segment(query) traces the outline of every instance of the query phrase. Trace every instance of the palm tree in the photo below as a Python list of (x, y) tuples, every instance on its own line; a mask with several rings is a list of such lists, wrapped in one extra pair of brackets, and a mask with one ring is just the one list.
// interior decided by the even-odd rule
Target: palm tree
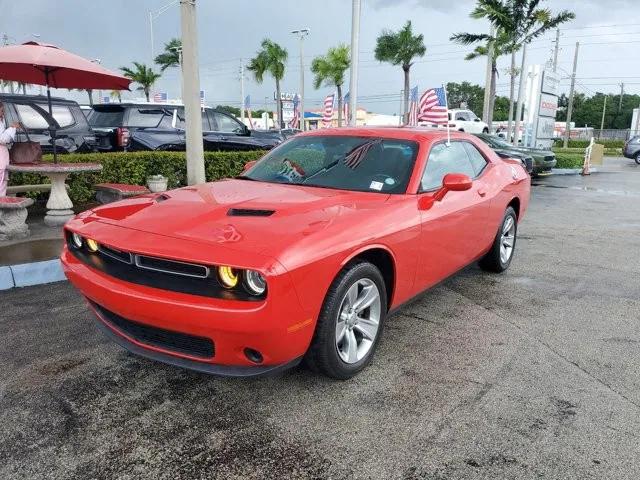
[(378, 38), (375, 50), (375, 58), (381, 62), (388, 62), (394, 65), (401, 65), (404, 73), (404, 100), (405, 122), (408, 120), (408, 112), (410, 85), (410, 70), (413, 63), (413, 58), (417, 56), (421, 57), (425, 55), (426, 49), (423, 40), (424, 38), (422, 34), (413, 36), (411, 21), (407, 21), (403, 28), (397, 32), (384, 30)]
[(468, 53), (464, 59), (469, 61), (487, 56), (491, 50), (491, 76), (490, 85), (485, 85), (485, 89), (489, 88), (489, 100), (488, 112), (486, 112), (486, 122), (490, 131), (492, 125), (495, 103), (497, 76), (498, 76), (497, 59), (502, 56), (511, 53), (510, 49), (509, 38), (504, 32), (500, 31), (492, 35), (484, 34), (458, 33), (451, 36), (450, 40), (463, 45), (469, 45), (481, 42), (486, 42), (482, 45), (477, 45), (472, 52)]
[(350, 68), (350, 53), (349, 48), (346, 44), (341, 44), (336, 47), (330, 48), (325, 56), (319, 56), (314, 58), (311, 65), (311, 70), (314, 74), (314, 88), (318, 89), (323, 84), (330, 86), (335, 86), (337, 89), (338, 103), (338, 126), (342, 126), (342, 85), (344, 84), (345, 72)]
[(110, 94), (110, 98), (115, 99), (117, 99), (120, 104), (122, 102), (121, 91), (119, 90), (111, 90)]
[(181, 40), (177, 38), (174, 38), (164, 45), (164, 52), (156, 56), (154, 60), (156, 64), (160, 66), (162, 72), (171, 67), (178, 67), (180, 64), (180, 53), (182, 49), (182, 45)]
[(138, 84), (137, 90), (145, 91), (144, 92), (147, 102), (150, 102), (150, 89), (161, 76), (161, 74), (155, 72), (144, 64), (133, 62), (134, 69), (127, 67), (120, 67), (120, 69), (127, 78)]
[(513, 104), (515, 89), (515, 78), (517, 74), (516, 65), (516, 52), (525, 44), (542, 35), (547, 31), (575, 17), (573, 13), (565, 10), (554, 16), (549, 9), (537, 8), (542, 0), (478, 0), (475, 8), (471, 14), (472, 18), (489, 20), (497, 32), (504, 32), (507, 46), (511, 55), (510, 82), (510, 102), (508, 126), (508, 131), (511, 132), (513, 113)]
[(288, 57), (288, 52), (278, 44), (268, 39), (264, 39), (261, 43), (261, 50), (258, 51), (255, 57), (251, 59), (247, 68), (254, 73), (254, 77), (257, 83), (263, 83), (264, 73), (268, 73), (275, 79), (277, 103), (278, 117), (281, 128), (284, 128), (284, 123), (282, 115), (282, 107), (280, 85), (280, 81), (283, 79), (285, 70), (285, 63)]

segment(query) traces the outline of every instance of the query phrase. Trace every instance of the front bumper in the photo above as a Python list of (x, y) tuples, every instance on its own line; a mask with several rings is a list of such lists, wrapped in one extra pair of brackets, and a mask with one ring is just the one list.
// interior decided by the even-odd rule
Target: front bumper
[[(266, 300), (255, 302), (212, 298), (164, 290), (131, 283), (109, 276), (84, 264), (65, 247), (61, 256), (63, 268), (68, 279), (90, 301), (103, 329), (120, 345), (134, 353), (170, 364), (218, 375), (235, 376), (249, 376), (269, 373), (293, 366), (298, 363), (308, 348), (315, 326), (315, 320), (301, 306), (287, 274), (280, 275), (269, 284), (269, 294)], [(211, 340), (215, 347), (212, 357), (205, 358), (134, 338), (104, 316), (102, 309), (135, 323), (162, 330)], [(260, 352), (262, 362), (251, 361), (245, 352), (247, 348)]]

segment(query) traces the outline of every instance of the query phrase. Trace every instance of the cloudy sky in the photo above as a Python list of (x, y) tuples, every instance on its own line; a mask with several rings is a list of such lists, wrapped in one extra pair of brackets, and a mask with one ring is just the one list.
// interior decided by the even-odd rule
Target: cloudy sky
[[(289, 31), (299, 28), (309, 28), (312, 32), (305, 42), (305, 62), (307, 67), (314, 56), (324, 53), (328, 47), (350, 40), (351, 4), (349, 0), (198, 0), (198, 13), (201, 84), (206, 91), (207, 103), (240, 105), (239, 66), (254, 54), (263, 38), (267, 37), (279, 43), (289, 51), (289, 60), (283, 86), (284, 91), (296, 92), (299, 84), (299, 58), (298, 41)], [(487, 23), (469, 18), (474, 0), (362, 0), (360, 60), (360, 105), (372, 111), (395, 114), (399, 108), (399, 94), (403, 84), (401, 69), (374, 61), (375, 38), (384, 28), (399, 29), (408, 18), (412, 20), (416, 31), (424, 35), (428, 53), (412, 68), (412, 84), (417, 83), (422, 89), (449, 81), (483, 83), (485, 65), (482, 60), (467, 62), (463, 58), (469, 48), (456, 45), (448, 40), (451, 34), (460, 31), (479, 32), (488, 31)], [(37, 33), (42, 41), (55, 44), (88, 58), (100, 58), (104, 66), (113, 69), (138, 61), (149, 63), (151, 58), (149, 11), (156, 11), (170, 0), (0, 0), (0, 34), (6, 34), (11, 42), (23, 42)], [(542, 4), (556, 11), (566, 8), (576, 13), (576, 20), (562, 29), (559, 65), (561, 74), (568, 78), (571, 69), (575, 42), (581, 41), (577, 91), (590, 94), (596, 91), (619, 92), (619, 83), (625, 82), (625, 92), (640, 93), (640, 22), (636, 14), (638, 0), (548, 0)], [(179, 11), (177, 3), (154, 21), (155, 50), (172, 37), (179, 36)], [(245, 90), (257, 110), (267, 102), (272, 106), (274, 84), (268, 76), (260, 86), (247, 74)], [(551, 55), (553, 32), (531, 44), (528, 56), (530, 63), (545, 63)], [(317, 107), (330, 88), (313, 89), (311, 73), (306, 70), (306, 108)], [(157, 85), (156, 91), (167, 91), (172, 98), (179, 94), (178, 71), (167, 70)], [(497, 85), (499, 95), (508, 93), (508, 78), (502, 73)], [(59, 93), (85, 102), (86, 96), (60, 91)], [(507, 66), (508, 58), (500, 60), (501, 72)], [(561, 83), (567, 91), (569, 82), (567, 78)]]

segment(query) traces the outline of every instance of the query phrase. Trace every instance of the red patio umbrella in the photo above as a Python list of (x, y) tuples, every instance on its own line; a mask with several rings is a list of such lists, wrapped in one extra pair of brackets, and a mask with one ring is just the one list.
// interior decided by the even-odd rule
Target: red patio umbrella
[[(131, 80), (127, 78), (112, 72), (91, 61), (49, 44), (44, 44), (32, 41), (19, 45), (13, 45), (0, 48), (0, 79), (47, 86), (48, 107), (50, 116), (52, 115), (50, 88), (128, 90)], [(55, 127), (52, 134), (54, 155), (56, 160)]]

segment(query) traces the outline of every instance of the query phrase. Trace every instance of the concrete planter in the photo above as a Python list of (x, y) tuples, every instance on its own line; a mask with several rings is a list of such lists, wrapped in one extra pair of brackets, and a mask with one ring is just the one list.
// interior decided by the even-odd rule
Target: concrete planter
[(148, 177), (147, 178), (147, 185), (150, 191), (155, 193), (162, 192), (167, 190), (168, 179), (161, 175), (153, 175)]

